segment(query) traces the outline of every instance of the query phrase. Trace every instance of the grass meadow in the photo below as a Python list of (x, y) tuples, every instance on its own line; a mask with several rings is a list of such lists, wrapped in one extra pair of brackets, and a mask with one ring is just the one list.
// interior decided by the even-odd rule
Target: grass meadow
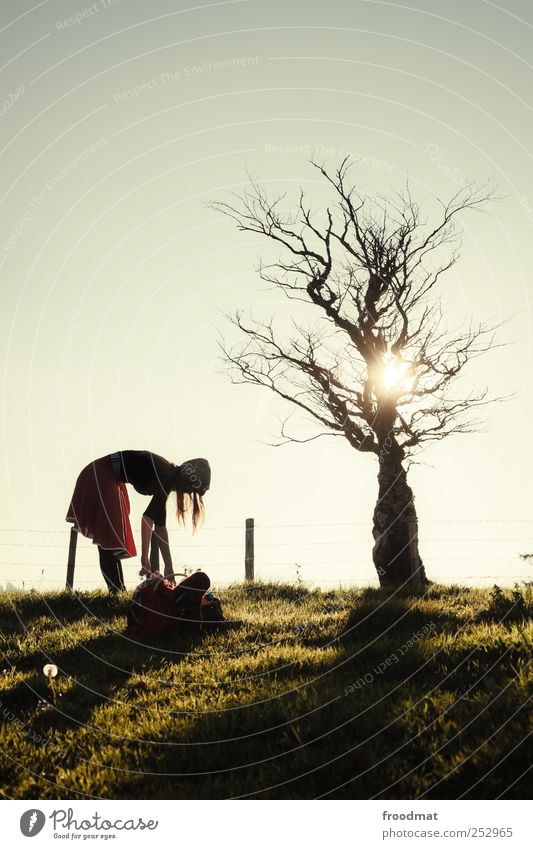
[[(128, 596), (110, 599), (103, 592), (0, 595), (0, 646), (1, 791), (6, 799), (137, 798), (185, 799), (198, 798), (312, 799), (317, 797), (368, 799), (524, 798), (528, 784), (529, 702), (531, 692), (532, 590), (529, 585), (506, 591), (433, 585), (423, 597), (397, 596), (389, 598), (380, 590), (309, 591), (300, 585), (260, 584), (230, 586), (219, 593), (230, 625), (225, 632), (182, 636), (173, 642), (141, 645), (125, 637)], [(48, 661), (60, 667), (52, 687), (41, 670)]]

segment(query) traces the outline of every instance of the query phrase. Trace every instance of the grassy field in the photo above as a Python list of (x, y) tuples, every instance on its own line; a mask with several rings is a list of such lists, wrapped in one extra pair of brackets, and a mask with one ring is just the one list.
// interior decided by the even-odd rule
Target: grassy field
[[(387, 597), (379, 590), (319, 592), (292, 585), (260, 584), (231, 587), (220, 593), (226, 616), (236, 622), (224, 634), (190, 635), (167, 645), (140, 646), (124, 637), (127, 597), (111, 600), (101, 593), (0, 595), (2, 670), (0, 677), (0, 717), (2, 725), (1, 790), (5, 797), (20, 798), (317, 798), (520, 798), (527, 794), (528, 699), (531, 691), (532, 587), (510, 592), (433, 586), (424, 597)], [(52, 692), (41, 670), (50, 661), (61, 669)]]

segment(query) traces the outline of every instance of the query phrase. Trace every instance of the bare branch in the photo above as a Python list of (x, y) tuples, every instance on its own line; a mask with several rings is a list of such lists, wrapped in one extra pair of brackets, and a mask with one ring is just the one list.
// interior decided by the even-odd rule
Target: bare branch
[(459, 259), (460, 235), (455, 224), (463, 211), (481, 211), (495, 194), (490, 186), (463, 185), (448, 202), (432, 196), (437, 213), (431, 223), (423, 219), (407, 182), (404, 190), (371, 198), (361, 195), (348, 183), (351, 164), (347, 156), (332, 173), (322, 164), (312, 163), (334, 196), (327, 208), (314, 211), (301, 190), (294, 206), (289, 209), (285, 193), (269, 199), (264, 188), (254, 180), (242, 196), (232, 195), (230, 202), (215, 202), (212, 207), (233, 220), (241, 231), (259, 234), (282, 253), (273, 262), (259, 264), (260, 279), (282, 291), (290, 301), (300, 301), (317, 308), (318, 324), (312, 328), (293, 321), (291, 335), (282, 337), (274, 331), (274, 321), (258, 322), (239, 313), (231, 318), (245, 342), (221, 347), (234, 381), (264, 386), (320, 424), (320, 432), (305, 439), (287, 435), (286, 421), (281, 424), (281, 445), (288, 441), (310, 441), (325, 435), (344, 436), (356, 450), (377, 453), (388, 438), (402, 457), (418, 452), (424, 445), (454, 433), (470, 433), (479, 425), (475, 412), (492, 401), (485, 392), (453, 399), (449, 390), (471, 361), (496, 348), (496, 335), (502, 323), (483, 323), (448, 331), (438, 290), (442, 277)]

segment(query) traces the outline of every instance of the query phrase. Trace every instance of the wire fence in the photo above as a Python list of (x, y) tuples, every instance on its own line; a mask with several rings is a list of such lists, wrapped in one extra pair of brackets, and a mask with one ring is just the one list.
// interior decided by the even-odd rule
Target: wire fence
[[(533, 518), (522, 518), (518, 519), (508, 518), (488, 518), (466, 519), (458, 518), (456, 519), (442, 519), (424, 520), (424, 526), (435, 524), (466, 524), (470, 525), (479, 524), (533, 524)], [(304, 528), (369, 526), (368, 520), (353, 522), (321, 522), (299, 523), (260, 523), (256, 522), (255, 527), (268, 529), (275, 528)], [(65, 529), (7, 528), (0, 528), (0, 533), (14, 533), (65, 534)], [(243, 523), (228, 525), (202, 527), (202, 533), (227, 530), (242, 530)], [(169, 528), (169, 533), (181, 532), (176, 528)]]
[[(309, 586), (354, 585), (378, 583), (371, 559), (372, 534), (368, 521), (291, 523), (254, 523), (258, 537), (255, 542), (256, 577), (297, 582)], [(524, 581), (531, 577), (531, 568), (519, 555), (533, 551), (533, 519), (496, 517), (473, 519), (436, 519), (424, 521), (420, 544), (424, 549), (424, 560), (432, 580), (450, 582)], [(64, 585), (66, 575), (69, 527), (61, 529), (27, 528), (0, 528), (0, 582), (20, 588)], [(175, 571), (198, 567), (219, 570), (233, 583), (244, 578), (245, 539), (243, 523), (203, 527), (201, 539), (190, 542), (182, 541), (183, 530), (169, 528)], [(91, 541), (80, 537), (79, 560), (76, 564), (76, 585), (97, 587), (101, 584), (96, 548)], [(366, 527), (366, 537), (351, 533), (348, 538), (338, 538), (342, 531)], [(499, 574), (497, 568), (475, 571), (478, 563), (494, 564), (499, 561), (504, 567)], [(496, 545), (513, 543), (514, 551), (497, 553)], [(467, 550), (472, 545), (490, 547), (490, 554)], [(132, 571), (125, 560), (126, 570), (137, 579), (134, 559)], [(490, 526), (492, 530), (485, 537), (480, 531), (480, 526)], [(310, 552), (316, 549), (315, 559), (307, 559)], [(450, 527), (450, 535), (441, 532), (444, 526)], [(449, 552), (442, 551), (443, 545), (453, 546)], [(467, 535), (459, 536), (459, 526)], [(445, 563), (449, 569), (438, 567)], [(523, 571), (518, 573), (518, 563)]]

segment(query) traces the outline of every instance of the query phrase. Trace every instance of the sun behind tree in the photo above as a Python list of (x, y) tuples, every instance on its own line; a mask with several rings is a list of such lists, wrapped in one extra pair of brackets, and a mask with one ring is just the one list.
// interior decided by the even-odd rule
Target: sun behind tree
[(414, 380), (414, 369), (412, 364), (401, 360), (396, 357), (392, 356), (383, 358), (384, 368), (383, 366), (382, 382), (385, 389), (389, 391), (404, 391), (409, 392), (412, 388)]
[[(373, 559), (382, 587), (422, 587), (427, 581), (417, 546), (417, 516), (404, 462), (432, 441), (438, 441), (453, 433), (469, 433), (477, 428), (473, 411), (489, 402), (486, 391), (455, 397), (448, 390), (470, 360), (492, 348), (496, 325), (480, 324), (450, 333), (444, 325), (442, 308), (437, 289), (441, 277), (458, 259), (459, 237), (454, 224), (459, 211), (483, 208), (493, 192), (465, 185), (446, 203), (435, 199), (441, 210), (432, 226), (421, 220), (419, 207), (407, 189), (391, 196), (364, 197), (347, 183), (350, 163), (347, 157), (333, 174), (314, 164), (333, 193), (333, 205), (313, 213), (301, 189), (295, 214), (284, 211), (285, 194), (270, 201), (261, 185), (255, 182), (234, 204), (219, 202), (212, 207), (235, 220), (240, 230), (262, 235), (283, 250), (278, 261), (258, 268), (261, 278), (284, 292), (288, 298), (316, 306), (323, 322), (308, 328), (293, 320), (294, 336), (282, 337), (274, 328), (274, 319), (260, 322), (236, 312), (232, 320), (245, 336), (244, 343), (222, 347), (234, 380), (264, 386), (313, 417), (322, 426), (318, 435), (340, 435), (356, 450), (377, 455), (379, 492), (373, 520)], [(282, 427), (282, 441), (308, 441), (286, 433), (286, 422)]]

